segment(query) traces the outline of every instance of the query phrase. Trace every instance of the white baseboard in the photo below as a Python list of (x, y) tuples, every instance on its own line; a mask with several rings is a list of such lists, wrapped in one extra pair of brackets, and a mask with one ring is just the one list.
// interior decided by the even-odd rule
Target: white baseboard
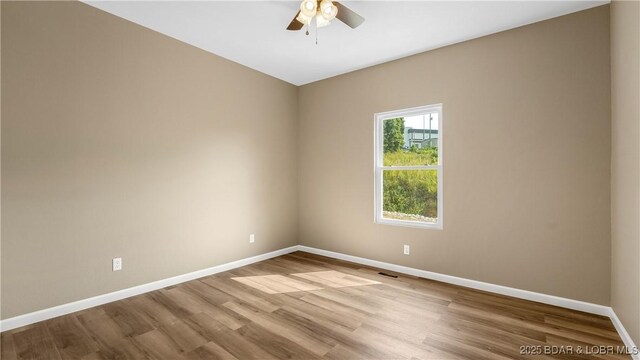
[(17, 316), (0, 321), (0, 332), (6, 331), (63, 315), (108, 303), (141, 294), (171, 286), (188, 281), (222, 272), (293, 252), (299, 250), (297, 245), (286, 248), (231, 262), (173, 277), (156, 281), (125, 289), (89, 298)]
[(298, 250), (306, 252), (361, 264), (419, 277), (475, 289), (513, 297), (581, 311), (604, 316), (609, 316), (611, 307), (586, 302), (550, 295), (483, 282), (479, 281), (432, 272), (379, 261), (339, 253), (300, 245)]
[(624, 343), (627, 348), (632, 352), (632, 358), (635, 360), (640, 360), (640, 353), (638, 353), (639, 349), (635, 344), (631, 337), (614, 311), (611, 307), (609, 316), (613, 324)]

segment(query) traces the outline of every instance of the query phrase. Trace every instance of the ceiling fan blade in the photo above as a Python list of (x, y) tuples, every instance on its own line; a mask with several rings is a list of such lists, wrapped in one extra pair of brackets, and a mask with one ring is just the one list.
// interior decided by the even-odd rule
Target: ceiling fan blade
[(300, 11), (298, 11), (291, 22), (286, 29), (289, 30), (294, 31), (302, 29), (302, 28), (304, 25), (304, 24), (297, 20), (298, 14), (299, 16)]
[(350, 27), (354, 29), (363, 23), (365, 19), (363, 17), (336, 1), (332, 3), (338, 8), (338, 12), (335, 18), (337, 18)]

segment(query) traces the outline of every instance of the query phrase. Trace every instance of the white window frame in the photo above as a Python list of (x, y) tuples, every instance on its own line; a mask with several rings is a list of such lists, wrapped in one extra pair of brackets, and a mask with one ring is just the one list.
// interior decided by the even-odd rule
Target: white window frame
[[(374, 121), (375, 125), (374, 136), (374, 143), (375, 149), (374, 154), (374, 167), (375, 179), (374, 183), (375, 195), (375, 223), (380, 224), (423, 228), (436, 229), (443, 229), (443, 160), (443, 117), (442, 104), (430, 105), (398, 110), (379, 113), (374, 114)], [(438, 221), (435, 223), (429, 223), (414, 221), (383, 218), (383, 174), (384, 170), (436, 170), (438, 183), (437, 190), (437, 207)], [(438, 165), (412, 166), (383, 166), (384, 144), (384, 132), (383, 128), (384, 120), (395, 118), (422, 115), (428, 113), (438, 113)]]

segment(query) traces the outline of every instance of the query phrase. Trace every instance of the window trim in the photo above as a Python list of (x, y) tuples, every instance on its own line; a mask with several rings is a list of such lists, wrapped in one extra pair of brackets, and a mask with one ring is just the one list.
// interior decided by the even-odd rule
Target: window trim
[[(442, 104), (436, 104), (378, 113), (374, 114), (374, 197), (375, 201), (374, 212), (374, 223), (379, 224), (443, 230), (443, 200), (444, 196), (443, 187), (443, 113)], [(382, 176), (383, 170), (391, 170), (436, 170), (438, 184), (437, 189), (438, 193), (437, 204), (438, 222), (433, 224), (429, 223), (422, 223), (414, 221), (390, 219), (384, 218), (382, 214), (383, 210), (383, 180)], [(434, 113), (438, 113), (438, 164), (425, 166), (383, 166), (383, 150), (384, 140), (383, 121), (387, 119), (419, 115), (426, 113)]]

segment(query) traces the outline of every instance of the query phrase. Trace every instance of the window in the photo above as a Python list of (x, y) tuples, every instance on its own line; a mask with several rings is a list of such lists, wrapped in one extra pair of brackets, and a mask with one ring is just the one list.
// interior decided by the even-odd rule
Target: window
[(442, 208), (443, 204), (442, 177), (442, 107), (440, 104), (375, 114), (375, 223), (442, 229)]

